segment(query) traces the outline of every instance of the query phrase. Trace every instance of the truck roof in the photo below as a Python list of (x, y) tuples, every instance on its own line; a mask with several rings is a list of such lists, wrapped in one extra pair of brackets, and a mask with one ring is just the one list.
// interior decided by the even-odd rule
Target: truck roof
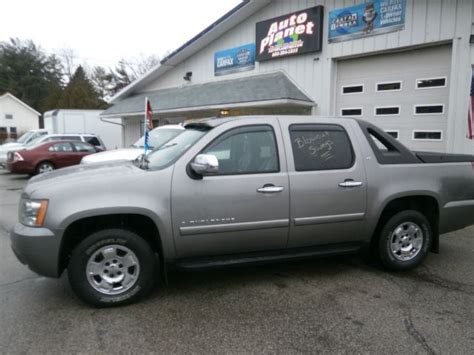
[[(256, 116), (235, 116), (223, 118), (213, 117), (206, 118), (195, 120), (191, 122), (184, 124), (184, 127), (189, 128), (198, 127), (211, 129), (216, 127), (224, 123), (234, 121), (242, 120), (251, 119), (255, 117), (262, 118), (267, 118), (269, 117), (273, 118), (280, 117), (289, 117), (291, 116), (267, 115), (260, 115)], [(334, 116), (330, 117), (328, 116), (318, 116), (314, 115), (306, 116), (295, 116), (290, 117), (301, 117), (304, 119), (310, 118), (315, 119), (326, 119), (330, 118), (337, 119), (348, 119), (352, 120), (359, 121), (357, 118), (351, 117), (346, 117)]]

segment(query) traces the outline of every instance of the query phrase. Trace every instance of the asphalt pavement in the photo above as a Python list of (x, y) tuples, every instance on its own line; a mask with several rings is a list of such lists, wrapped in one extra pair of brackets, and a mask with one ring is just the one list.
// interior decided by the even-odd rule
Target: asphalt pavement
[(10, 249), (8, 231), (16, 221), (19, 196), (28, 180), (26, 176), (8, 174), (0, 169), (0, 353), (130, 352), (139, 353), (398, 353), (420, 354), (429, 353), (473, 354), (474, 346), (474, 227), (441, 236), (441, 254), (431, 254), (422, 266), (410, 272), (390, 273), (378, 267), (367, 265), (356, 256), (335, 258), (193, 273), (175, 272), (169, 275), (169, 285), (160, 287), (140, 303), (121, 308), (105, 309), (90, 308), (75, 297), (64, 274), (61, 279), (49, 279), (37, 275), (18, 262)]

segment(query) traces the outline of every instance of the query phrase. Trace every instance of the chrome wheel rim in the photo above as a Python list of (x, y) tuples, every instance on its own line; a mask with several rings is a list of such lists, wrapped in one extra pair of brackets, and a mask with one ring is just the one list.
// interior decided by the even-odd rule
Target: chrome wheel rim
[(95, 251), (88, 261), (86, 269), (87, 280), (94, 290), (106, 295), (116, 295), (125, 292), (134, 286), (138, 279), (140, 271), (139, 262), (137, 257), (133, 251), (126, 247), (121, 245), (107, 245)]
[(41, 164), (38, 170), (39, 170), (39, 173), (44, 173), (53, 171), (53, 167), (49, 164)]
[(424, 236), (421, 228), (416, 223), (410, 222), (404, 222), (395, 228), (391, 234), (390, 245), (390, 250), (392, 254), (397, 260), (404, 261), (409, 261), (416, 257), (419, 253), (423, 245)]

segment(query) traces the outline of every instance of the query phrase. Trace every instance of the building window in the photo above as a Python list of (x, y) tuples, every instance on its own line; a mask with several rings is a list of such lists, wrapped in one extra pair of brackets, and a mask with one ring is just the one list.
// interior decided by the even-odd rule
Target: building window
[(436, 78), (416, 79), (416, 88), (418, 89), (422, 89), (437, 88), (446, 87), (447, 79), (446, 77), (440, 77)]
[(364, 85), (362, 84), (358, 84), (356, 85), (352, 85), (342, 86), (342, 93), (343, 95), (350, 94), (356, 94), (363, 93), (364, 91)]
[(400, 113), (400, 106), (388, 106), (386, 107), (375, 107), (375, 116), (380, 116), (399, 115)]
[(10, 138), (16, 139), (17, 137), (17, 128), (15, 127), (11, 127), (9, 128), (10, 134)]
[(7, 138), (8, 136), (7, 128), (5, 127), (0, 127), (0, 140), (3, 140)]
[(386, 130), (385, 132), (391, 136), (395, 139), (397, 139), (398, 141), (399, 135), (399, 131), (397, 130)]
[(377, 83), (376, 86), (376, 92), (398, 91), (401, 91), (402, 86), (402, 82), (401, 81), (397, 81), (395, 82), (391, 82)]
[(13, 114), (5, 114), (5, 119), (13, 119)]
[(414, 108), (414, 114), (417, 115), (435, 115), (444, 114), (444, 104), (431, 104), (427, 105), (415, 105)]
[(438, 141), (442, 140), (442, 131), (413, 131), (413, 140), (423, 140)]
[(362, 108), (341, 108), (341, 116), (362, 116)]

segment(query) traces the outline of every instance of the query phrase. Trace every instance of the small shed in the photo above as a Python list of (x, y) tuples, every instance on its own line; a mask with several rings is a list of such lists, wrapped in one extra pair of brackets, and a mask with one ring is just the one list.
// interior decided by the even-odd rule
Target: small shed
[(8, 92), (0, 96), (0, 144), (7, 140), (14, 140), (27, 131), (39, 128), (39, 118), (41, 114)]

